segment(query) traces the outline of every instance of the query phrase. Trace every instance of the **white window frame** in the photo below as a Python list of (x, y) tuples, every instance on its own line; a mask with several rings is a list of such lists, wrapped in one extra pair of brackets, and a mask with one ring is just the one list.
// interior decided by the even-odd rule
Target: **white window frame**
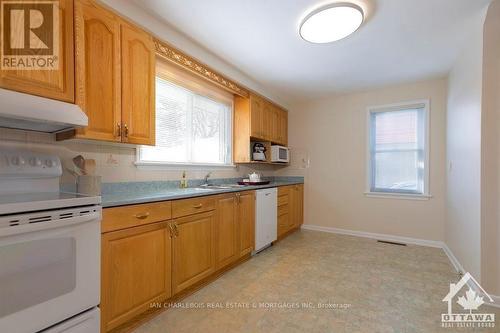
[[(365, 196), (370, 197), (396, 199), (423, 200), (427, 200), (431, 198), (430, 189), (430, 103), (430, 99), (424, 99), (422, 100), (417, 100), (377, 106), (371, 106), (367, 108), (366, 115), (366, 185)], [(416, 193), (382, 192), (376, 192), (371, 190), (372, 178), (371, 138), (371, 115), (374, 113), (396, 111), (400, 110), (422, 108), (423, 108), (424, 116), (424, 176), (423, 183), (424, 189), (422, 194)]]
[[(141, 160), (141, 146), (136, 147), (136, 159), (134, 164), (138, 168), (146, 168), (152, 170), (179, 170), (194, 169), (213, 170), (229, 168), (234, 168), (238, 167), (234, 163), (233, 149), (234, 129), (234, 104), (232, 101), (229, 105), (229, 127), (228, 131), (230, 135), (228, 142), (229, 146), (228, 157), (228, 163), (207, 163), (185, 162), (174, 162), (152, 161)], [(189, 91), (194, 94), (211, 99), (224, 104), (226, 103), (215, 96), (210, 94), (206, 96), (202, 95), (198, 91), (192, 90), (188, 87), (184, 87), (176, 81), (160, 76), (158, 77), (171, 83)]]

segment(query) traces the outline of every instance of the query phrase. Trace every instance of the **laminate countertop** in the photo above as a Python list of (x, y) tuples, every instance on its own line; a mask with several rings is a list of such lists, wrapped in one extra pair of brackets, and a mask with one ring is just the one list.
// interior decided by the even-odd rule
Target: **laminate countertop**
[[(103, 184), (103, 190), (101, 196), (103, 208), (128, 205), (172, 200), (237, 192), (252, 190), (256, 190), (304, 183), (303, 177), (274, 177), (269, 184), (258, 186), (247, 186), (221, 189), (219, 188), (198, 188), (201, 184), (199, 180), (189, 181), (188, 188), (179, 188), (179, 182), (172, 181), (162, 182), (139, 182), (117, 183), (107, 183)], [(218, 185), (232, 184), (236, 183), (238, 179), (216, 179), (208, 183)]]

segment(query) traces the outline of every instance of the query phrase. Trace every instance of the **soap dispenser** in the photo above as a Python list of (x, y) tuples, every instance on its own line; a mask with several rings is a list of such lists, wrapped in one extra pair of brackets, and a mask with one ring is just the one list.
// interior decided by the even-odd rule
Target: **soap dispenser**
[(180, 182), (180, 188), (186, 188), (188, 187), (188, 183), (186, 177), (186, 173), (187, 172), (183, 171), (182, 178)]

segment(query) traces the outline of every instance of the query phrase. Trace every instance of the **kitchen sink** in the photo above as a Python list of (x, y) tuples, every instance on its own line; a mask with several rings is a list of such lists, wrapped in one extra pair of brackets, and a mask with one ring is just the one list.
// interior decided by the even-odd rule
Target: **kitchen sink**
[(198, 187), (197, 188), (201, 190), (208, 189), (228, 189), (239, 188), (244, 187), (244, 185), (234, 184), (204, 184), (206, 185), (201, 185)]

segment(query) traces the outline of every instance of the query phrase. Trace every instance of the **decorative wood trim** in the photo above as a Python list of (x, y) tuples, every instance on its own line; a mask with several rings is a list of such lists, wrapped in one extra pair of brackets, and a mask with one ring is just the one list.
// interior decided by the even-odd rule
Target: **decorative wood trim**
[(154, 39), (155, 49), (157, 55), (182, 67), (227, 90), (242, 97), (249, 97), (249, 91), (240, 86), (236, 83), (213, 70), (205, 65), (168, 44), (157, 39)]

